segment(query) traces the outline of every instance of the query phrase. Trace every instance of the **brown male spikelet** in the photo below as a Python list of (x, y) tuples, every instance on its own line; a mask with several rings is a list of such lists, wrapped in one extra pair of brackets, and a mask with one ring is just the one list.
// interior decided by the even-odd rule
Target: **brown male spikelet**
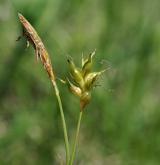
[(40, 59), (51, 80), (54, 81), (55, 81), (55, 77), (52, 66), (51, 61), (49, 57), (49, 55), (41, 39), (38, 35), (36, 31), (32, 26), (22, 14), (18, 13), (18, 16), (23, 28), (23, 35), (27, 40), (28, 42), (32, 44), (35, 50), (35, 52), (37, 59)]

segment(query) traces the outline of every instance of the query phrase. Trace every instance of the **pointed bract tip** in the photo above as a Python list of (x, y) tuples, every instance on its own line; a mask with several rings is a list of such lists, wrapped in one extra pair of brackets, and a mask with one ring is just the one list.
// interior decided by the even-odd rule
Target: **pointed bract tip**
[(22, 14), (18, 12), (18, 15), (19, 19), (23, 18), (23, 15)]
[(95, 55), (96, 51), (96, 49), (90, 54), (91, 58)]
[(107, 69), (103, 69), (105, 70), (100, 71), (100, 75), (101, 74), (107, 71)]

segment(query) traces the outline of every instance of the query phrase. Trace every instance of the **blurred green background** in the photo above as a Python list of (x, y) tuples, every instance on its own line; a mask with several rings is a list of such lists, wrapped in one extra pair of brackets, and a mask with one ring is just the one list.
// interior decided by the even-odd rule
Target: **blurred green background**
[[(20, 0), (0, 0), (0, 165), (44, 165), (59, 164), (65, 157), (64, 142), (61, 121), (56, 99), (50, 82), (40, 62), (36, 62), (33, 47), (26, 49), (26, 44), (24, 39), (19, 42), (16, 42), (17, 37), (21, 34), (22, 29), (17, 16), (17, 12), (21, 12), (33, 25), (41, 37), (51, 56), (52, 61), (57, 77), (64, 78), (68, 69), (66, 60), (68, 55), (73, 57), (76, 63), (80, 65), (82, 51), (86, 56), (96, 48), (97, 52), (94, 61), (94, 70), (109, 69), (100, 80), (101, 86), (94, 89), (91, 102), (84, 113), (75, 165), (160, 165), (160, 159), (160, 48), (160, 0), (154, 0), (71, 0), (28, 0), (24, 1)], [(65, 111), (66, 120), (69, 131), (70, 142), (72, 141), (75, 131), (76, 124), (79, 112), (79, 100), (69, 93), (64, 85), (58, 82)]]

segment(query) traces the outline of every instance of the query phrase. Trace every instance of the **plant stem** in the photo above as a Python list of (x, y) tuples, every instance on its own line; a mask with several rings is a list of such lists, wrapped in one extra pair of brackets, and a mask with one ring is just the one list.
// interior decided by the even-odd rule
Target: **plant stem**
[(58, 88), (56, 83), (53, 79), (52, 84), (55, 90), (55, 92), (57, 99), (60, 111), (60, 113), (62, 121), (64, 136), (65, 143), (66, 157), (66, 165), (70, 164), (69, 163), (70, 154), (69, 151), (69, 142), (68, 137), (66, 124), (63, 110), (61, 99), (60, 97)]
[(69, 165), (73, 165), (75, 155), (77, 143), (78, 141), (79, 132), (80, 128), (81, 120), (83, 112), (81, 111), (80, 110), (79, 117), (77, 127), (75, 139), (74, 144), (72, 150), (71, 158), (69, 164)]

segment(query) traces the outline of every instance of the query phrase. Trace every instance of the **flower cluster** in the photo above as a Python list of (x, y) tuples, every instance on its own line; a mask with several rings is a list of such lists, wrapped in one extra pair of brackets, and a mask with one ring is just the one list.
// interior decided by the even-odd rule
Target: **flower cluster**
[(97, 72), (92, 72), (92, 59), (95, 54), (95, 50), (94, 52), (90, 53), (87, 59), (84, 59), (82, 55), (82, 64), (81, 68), (76, 67), (72, 59), (69, 59), (67, 60), (69, 65), (70, 74), (73, 81), (73, 84), (67, 77), (67, 82), (69, 90), (75, 95), (79, 97), (80, 98), (80, 102), (81, 110), (83, 110), (90, 101), (91, 99), (91, 91), (95, 85), (95, 83), (98, 78), (104, 71), (105, 70)]

